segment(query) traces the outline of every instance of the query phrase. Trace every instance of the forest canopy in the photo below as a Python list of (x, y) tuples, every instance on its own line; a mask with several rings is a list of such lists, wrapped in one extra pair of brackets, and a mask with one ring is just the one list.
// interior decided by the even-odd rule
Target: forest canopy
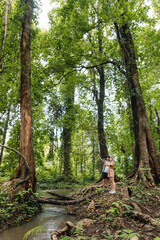
[[(123, 178), (129, 176), (148, 185), (152, 185), (160, 182), (160, 93), (160, 31), (159, 27), (160, 19), (160, 8), (157, 0), (148, 1), (138, 0), (127, 1), (123, 0), (112, 0), (108, 1), (98, 0), (60, 0), (55, 8), (50, 9), (49, 16), (49, 29), (40, 29), (37, 22), (40, 9), (40, 2), (32, 0), (0, 0), (0, 18), (2, 23), (0, 27), (0, 42), (1, 46), (0, 61), (0, 142), (2, 146), (6, 145), (21, 152), (26, 158), (31, 170), (30, 181), (25, 187), (31, 186), (35, 190), (35, 175), (39, 181), (54, 180), (62, 176), (68, 179), (83, 182), (96, 180), (100, 177), (101, 166), (97, 156), (98, 152), (103, 157), (107, 155), (113, 156), (116, 164), (115, 171), (118, 177)], [(27, 176), (28, 172), (22, 158), (14, 152), (1, 147), (0, 150), (1, 178), (7, 180), (13, 177), (23, 179)]]

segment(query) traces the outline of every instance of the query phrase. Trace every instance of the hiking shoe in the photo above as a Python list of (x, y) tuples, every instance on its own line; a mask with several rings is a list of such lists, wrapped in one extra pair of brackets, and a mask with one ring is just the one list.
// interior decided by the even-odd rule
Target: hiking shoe
[(111, 191), (107, 189), (106, 192), (110, 192)]
[(114, 194), (117, 192), (113, 190), (112, 190), (110, 191), (109, 192), (109, 193)]
[(105, 190), (105, 189), (103, 189), (102, 191), (104, 194)]

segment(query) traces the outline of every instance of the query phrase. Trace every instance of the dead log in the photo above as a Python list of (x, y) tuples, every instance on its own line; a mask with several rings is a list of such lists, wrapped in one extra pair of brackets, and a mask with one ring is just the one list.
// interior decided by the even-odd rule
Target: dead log
[(53, 240), (58, 240), (58, 236), (59, 236), (66, 233), (71, 230), (71, 229), (76, 227), (72, 222), (68, 221), (66, 222), (66, 226), (63, 228), (52, 233), (51, 238)]
[(74, 200), (74, 199), (68, 196), (63, 195), (53, 192), (46, 192), (49, 194), (57, 197), (62, 200)]
[(90, 194), (92, 193), (89, 194), (86, 196), (85, 197), (74, 200), (59, 200), (51, 198), (43, 197), (38, 198), (37, 201), (40, 203), (50, 204), (59, 205), (75, 205), (86, 200), (88, 198), (90, 198), (94, 196), (95, 195), (97, 194), (95, 193)]

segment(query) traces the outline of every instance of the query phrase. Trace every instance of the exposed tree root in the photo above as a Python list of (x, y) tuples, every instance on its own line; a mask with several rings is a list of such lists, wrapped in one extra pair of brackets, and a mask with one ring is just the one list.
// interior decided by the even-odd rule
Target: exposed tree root
[(160, 227), (160, 221), (153, 219), (153, 218), (146, 214), (144, 214), (140, 212), (134, 211), (132, 211), (128, 213), (129, 216), (130, 214), (130, 216), (138, 218), (140, 221), (149, 222), (153, 225), (153, 226)]
[(128, 178), (132, 178), (135, 174), (137, 170), (135, 168), (129, 172), (125, 178), (128, 179)]
[(137, 203), (132, 202), (132, 204), (131, 204), (135, 209), (137, 212), (142, 213), (141, 209), (140, 208)]

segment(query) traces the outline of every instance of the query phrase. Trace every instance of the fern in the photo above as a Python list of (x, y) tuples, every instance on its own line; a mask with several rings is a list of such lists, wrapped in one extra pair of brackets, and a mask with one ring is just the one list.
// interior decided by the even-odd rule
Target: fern
[(34, 234), (38, 234), (37, 233), (42, 231), (45, 230), (46, 230), (46, 228), (42, 226), (37, 226), (39, 227), (36, 227), (30, 230), (24, 235), (23, 240), (25, 240), (30, 236)]

